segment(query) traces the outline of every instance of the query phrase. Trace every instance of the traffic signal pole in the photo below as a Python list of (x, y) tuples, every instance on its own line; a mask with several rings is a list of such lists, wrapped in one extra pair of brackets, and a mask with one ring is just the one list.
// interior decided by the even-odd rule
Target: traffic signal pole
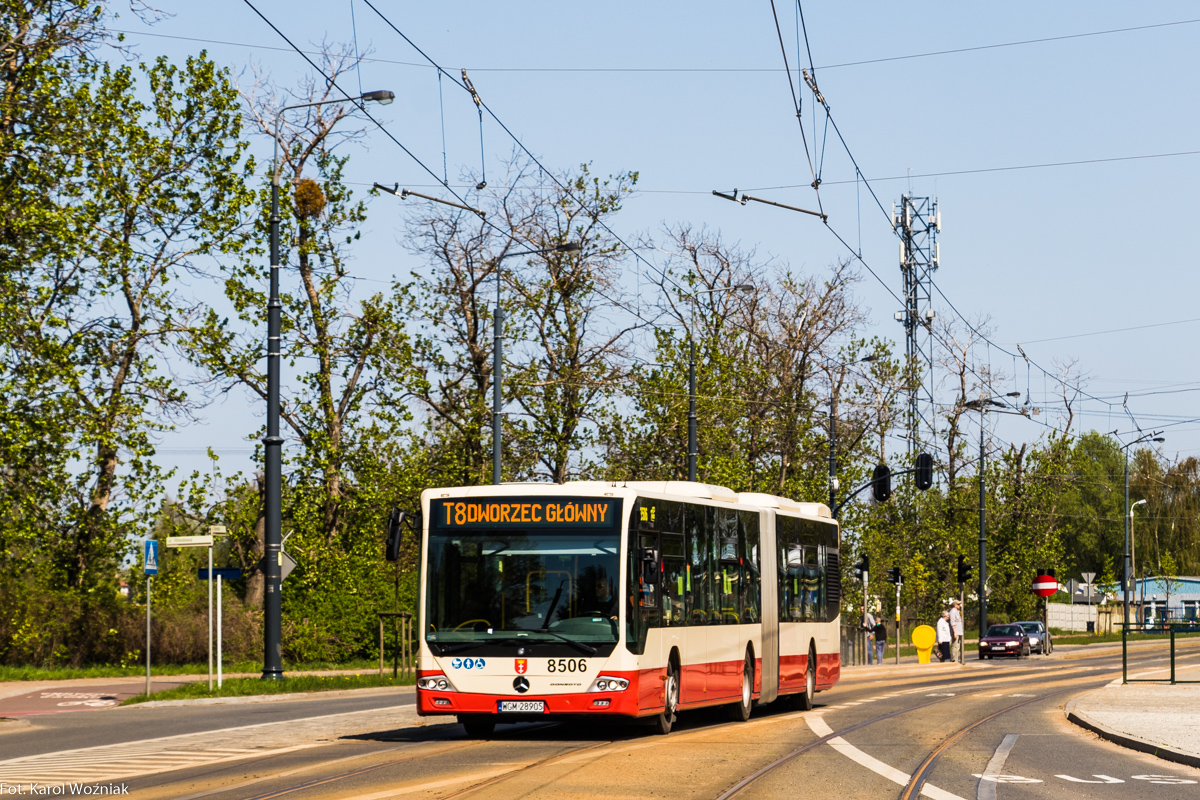
[(897, 583), (896, 588), (896, 612), (895, 616), (896, 624), (896, 641), (895, 662), (898, 667), (900, 659), (901, 633), (901, 590), (902, 584)]

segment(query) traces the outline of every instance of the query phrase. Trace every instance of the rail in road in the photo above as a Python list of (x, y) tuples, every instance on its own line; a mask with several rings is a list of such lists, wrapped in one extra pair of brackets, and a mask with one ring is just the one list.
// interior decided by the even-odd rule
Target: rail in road
[[(587, 796), (772, 799), (804, 785), (817, 796), (876, 797), (930, 797), (945, 800), (1015, 796), (1018, 791), (1035, 796), (1075, 797), (1098, 788), (1123, 784), (1139, 797), (1184, 797), (1195, 790), (1200, 773), (1102, 742), (1064, 721), (1060, 705), (1072, 694), (1105, 683), (1119, 673), (1119, 657), (1108, 656), (981, 665), (965, 670), (931, 667), (928, 674), (853, 676), (819, 697), (813, 712), (759, 712), (747, 723), (715, 723), (713, 713), (684, 714), (680, 731), (664, 738), (625, 728), (545, 724), (508, 727), (487, 741), (464, 740), (458, 726), (398, 727), (392, 711), (373, 709), (45, 754), (0, 762), (0, 782), (123, 780), (135, 796), (179, 800), (351, 798), (374, 800), (393, 797), (488, 798)], [(1148, 653), (1137, 669), (1151, 668), (1159, 659)]]

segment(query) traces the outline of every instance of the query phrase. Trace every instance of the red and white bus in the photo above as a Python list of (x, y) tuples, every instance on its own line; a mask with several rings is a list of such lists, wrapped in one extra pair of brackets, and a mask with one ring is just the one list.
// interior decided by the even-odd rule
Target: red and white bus
[(747, 719), (754, 703), (784, 702), (811, 709), (814, 693), (833, 686), (840, 675), (839, 611), (841, 594), (838, 526), (825, 505), (689, 482), (589, 482), (427, 489), (423, 494), (417, 709), (421, 715), (456, 715), (471, 736), (489, 735), (497, 723), (570, 715), (602, 715), (649, 719), (659, 733), (668, 733), (679, 711), (726, 704), (734, 719)]

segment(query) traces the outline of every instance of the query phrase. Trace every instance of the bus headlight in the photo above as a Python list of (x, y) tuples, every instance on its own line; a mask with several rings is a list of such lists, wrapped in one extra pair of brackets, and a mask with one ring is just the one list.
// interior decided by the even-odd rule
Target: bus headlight
[(622, 691), (628, 688), (629, 682), (627, 679), (610, 676), (602, 675), (597, 677), (588, 692), (597, 692)]
[(457, 690), (449, 680), (443, 675), (437, 676), (422, 677), (417, 680), (416, 685), (418, 689), (430, 691), (457, 692)]

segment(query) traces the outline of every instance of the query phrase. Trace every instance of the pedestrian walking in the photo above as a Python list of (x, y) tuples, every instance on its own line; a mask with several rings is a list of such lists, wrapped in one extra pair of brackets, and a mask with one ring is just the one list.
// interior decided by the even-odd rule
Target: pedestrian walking
[(875, 624), (873, 631), (876, 653), (876, 663), (881, 665), (884, 657), (888, 637), (886, 624), (881, 617)]
[(952, 660), (959, 661), (962, 652), (964, 632), (963, 619), (961, 609), (961, 601), (955, 600), (951, 609), (949, 618), (952, 635), (952, 641), (951, 654)]
[(863, 628), (866, 633), (867, 643), (867, 664), (872, 665), (875, 650), (873, 642), (874, 631), (876, 626), (876, 621), (872, 614), (864, 608), (864, 615)]
[(951, 628), (949, 620), (950, 615), (948, 611), (943, 610), (936, 626), (936, 639), (938, 647), (939, 658), (942, 663), (951, 660), (950, 646), (952, 638)]

